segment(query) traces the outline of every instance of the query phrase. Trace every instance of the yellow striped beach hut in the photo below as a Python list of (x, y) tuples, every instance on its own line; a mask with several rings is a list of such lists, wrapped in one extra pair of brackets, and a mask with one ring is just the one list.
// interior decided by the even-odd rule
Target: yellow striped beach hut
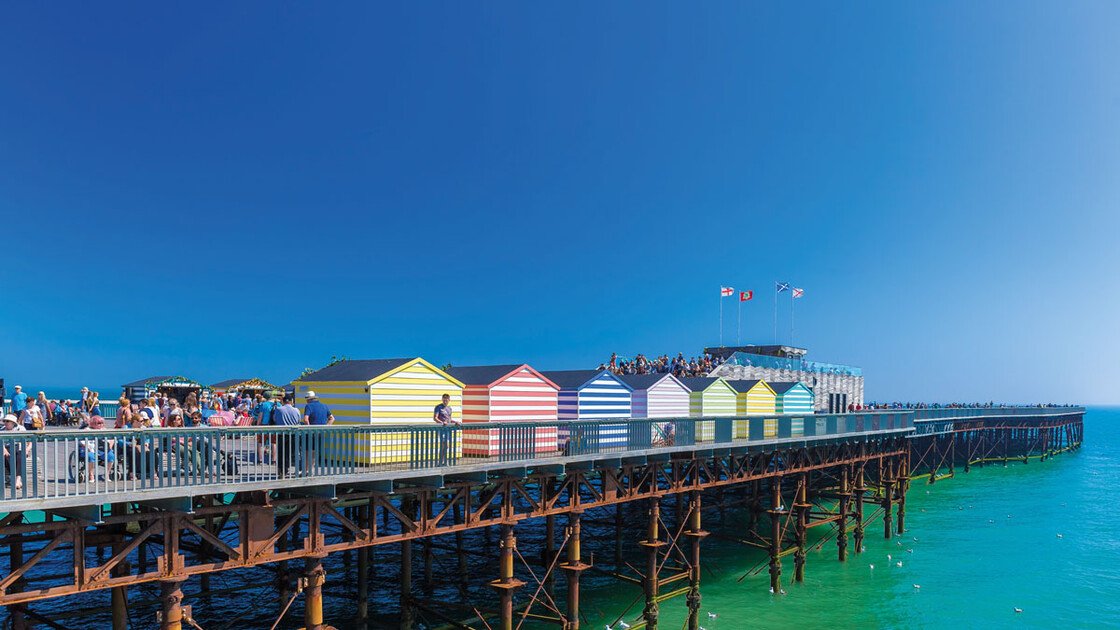
[[(762, 380), (733, 380), (728, 383), (737, 393), (736, 415), (759, 415), (763, 414), (774, 415), (776, 411), (776, 394), (769, 384)], [(764, 436), (769, 437), (777, 437), (778, 421), (776, 417), (765, 419), (764, 424)], [(738, 435), (734, 437), (747, 437)]]
[[(346, 360), (301, 377), (293, 383), (298, 399), (308, 391), (314, 391), (320, 400), (330, 408), (338, 424), (387, 425), (413, 424), (431, 426), (434, 407), (439, 404), (444, 393), (450, 395), (454, 419), (461, 422), (463, 383), (422, 358)], [(410, 460), (414, 446), (407, 432), (380, 434), (369, 444), (354, 444), (353, 456), (359, 463), (393, 463)], [(456, 458), (460, 455), (461, 442), (454, 446)]]

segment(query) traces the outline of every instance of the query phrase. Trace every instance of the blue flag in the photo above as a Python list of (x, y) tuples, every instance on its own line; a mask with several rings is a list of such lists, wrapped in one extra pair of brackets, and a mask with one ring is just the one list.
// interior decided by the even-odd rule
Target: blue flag
[(776, 292), (779, 293), (790, 289), (789, 283), (785, 282), (776, 282)]

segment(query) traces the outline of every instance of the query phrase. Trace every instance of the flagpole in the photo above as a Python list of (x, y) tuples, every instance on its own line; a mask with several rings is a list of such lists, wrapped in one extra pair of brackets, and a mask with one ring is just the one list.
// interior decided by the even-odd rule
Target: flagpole
[(773, 325), (774, 332), (773, 336), (775, 345), (779, 343), (778, 336), (778, 304), (777, 304), (779, 297), (778, 284), (775, 280), (775, 298), (774, 302)]
[(719, 344), (722, 349), (723, 345), (723, 340), (722, 317), (722, 307), (723, 299), (722, 288), (721, 286), (719, 309)]
[(738, 303), (737, 326), (737, 330), (736, 345), (739, 346), (741, 345), (741, 317), (742, 301), (742, 297), (740, 294)]
[(790, 324), (790, 345), (794, 347), (794, 290), (791, 289), (790, 293), (791, 297)]

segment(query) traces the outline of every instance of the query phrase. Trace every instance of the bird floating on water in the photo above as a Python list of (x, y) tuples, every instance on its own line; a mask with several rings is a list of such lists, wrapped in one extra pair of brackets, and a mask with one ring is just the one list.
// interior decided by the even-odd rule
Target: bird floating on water
[(779, 589), (781, 590), (779, 591), (781, 595), (785, 595), (786, 593), (787, 592), (783, 589)]
[(630, 628), (631, 626), (623, 620), (619, 620), (619, 626), (622, 630), (626, 630)]
[(995, 522), (994, 519), (989, 519), (988, 523), (993, 523)]
[(1063, 538), (1063, 534), (1059, 533), (1055, 536), (1059, 539), (1061, 539)]
[(920, 585), (915, 583), (914, 585), (913, 583), (913, 588), (916, 589), (920, 589), (921, 587)]
[(869, 564), (869, 568), (872, 570), (874, 570), (875, 566), (874, 564)]
[(892, 558), (892, 556), (891, 554), (887, 554), (887, 558), (889, 562)]
[(903, 562), (901, 561), (897, 561), (896, 564), (897, 567), (901, 567), (903, 566)]
[(906, 552), (911, 554), (913, 553), (913, 549), (912, 548), (908, 548), (906, 551)]
[(769, 590), (770, 593), (773, 594), (776, 592), (772, 586)]
[(712, 612), (708, 612), (707, 615), (709, 618), (713, 619), (717, 618), (718, 615), (716, 613)]
[(608, 624), (606, 625), (605, 626), (605, 630), (613, 630), (613, 628)]
[(1015, 608), (1013, 609), (1015, 613), (1022, 613), (1023, 611), (1023, 609), (1017, 607), (1013, 607)]

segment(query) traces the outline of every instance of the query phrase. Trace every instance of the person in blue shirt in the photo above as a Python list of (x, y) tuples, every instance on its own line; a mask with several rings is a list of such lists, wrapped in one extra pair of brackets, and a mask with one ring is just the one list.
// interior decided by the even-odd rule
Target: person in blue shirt
[(19, 413), (25, 410), (27, 406), (27, 402), (28, 398), (27, 394), (22, 391), (22, 387), (19, 385), (15, 385), (15, 392), (11, 398), (12, 410), (13, 414), (19, 415)]
[(318, 400), (314, 391), (309, 391), (305, 394), (306, 404), (304, 410), (304, 414), (303, 423), (315, 426), (329, 425), (334, 423), (334, 418), (329, 408), (324, 404)]
[[(273, 400), (274, 394), (271, 392), (266, 392), (264, 399), (255, 409), (255, 424), (262, 426), (267, 426), (273, 424), (273, 410), (279, 405)], [(271, 459), (275, 460), (275, 453), (273, 450), (273, 441), (270, 435), (262, 434), (258, 436), (257, 453), (257, 462), (263, 462), (264, 446), (268, 444), (268, 449)]]

